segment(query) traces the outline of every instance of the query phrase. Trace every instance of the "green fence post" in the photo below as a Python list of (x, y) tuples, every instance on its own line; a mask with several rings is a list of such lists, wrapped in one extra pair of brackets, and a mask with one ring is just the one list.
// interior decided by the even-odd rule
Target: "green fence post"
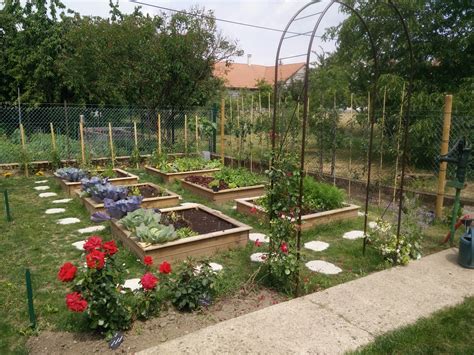
[(216, 141), (217, 125), (217, 121), (218, 107), (217, 103), (215, 103), (213, 104), (212, 113), (212, 119), (214, 126), (212, 142), (212, 153), (216, 153)]
[(12, 218), (10, 210), (8, 195), (8, 191), (6, 190), (4, 190), (4, 201), (6, 213), (6, 219), (8, 222), (12, 221)]
[(29, 269), (26, 269), (25, 275), (27, 292), (28, 306), (28, 310), (31, 328), (36, 328), (36, 319), (34, 310), (33, 297), (33, 293), (31, 279), (31, 274)]

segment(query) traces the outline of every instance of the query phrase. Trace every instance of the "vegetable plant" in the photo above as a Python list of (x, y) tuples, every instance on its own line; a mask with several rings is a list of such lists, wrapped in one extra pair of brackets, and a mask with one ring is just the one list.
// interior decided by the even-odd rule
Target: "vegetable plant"
[(69, 167), (58, 169), (56, 171), (56, 175), (57, 175), (62, 179), (71, 182), (78, 182), (85, 178), (87, 178), (87, 172), (81, 169)]
[(116, 186), (109, 183), (104, 184), (106, 185), (98, 184), (93, 187), (94, 188), (89, 189), (89, 194), (91, 198), (98, 202), (101, 202), (106, 199), (117, 201), (122, 199), (126, 199), (130, 191), (126, 187)]
[(127, 215), (120, 220), (120, 222), (128, 231), (134, 232), (137, 227), (143, 224), (147, 226), (151, 226), (160, 224), (161, 220), (161, 214), (156, 212), (151, 209), (145, 209), (141, 208), (127, 214)]
[(201, 157), (180, 157), (171, 162), (165, 162), (161, 161), (156, 167), (162, 171), (166, 173), (172, 173), (206, 169), (221, 168), (221, 163), (217, 160), (206, 160)]
[(150, 226), (142, 224), (135, 228), (134, 234), (140, 242), (148, 243), (153, 244), (157, 244), (166, 243), (175, 240), (179, 238), (177, 234), (173, 225), (155, 224)]

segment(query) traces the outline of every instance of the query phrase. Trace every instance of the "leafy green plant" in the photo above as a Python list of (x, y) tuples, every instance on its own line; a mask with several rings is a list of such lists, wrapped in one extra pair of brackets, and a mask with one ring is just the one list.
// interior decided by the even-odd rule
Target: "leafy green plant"
[(342, 207), (345, 197), (344, 191), (332, 185), (326, 183), (318, 182), (313, 177), (305, 176), (303, 183), (304, 192), (303, 197), (303, 204), (304, 208), (319, 211), (325, 211), (335, 209)]
[(212, 181), (208, 184), (208, 187), (214, 190), (217, 190), (218, 189), (220, 185), (220, 181), (217, 179), (216, 179)]
[(228, 184), (229, 188), (243, 187), (247, 186), (251, 186), (260, 184), (262, 179), (257, 175), (244, 168), (235, 168), (224, 167), (219, 171), (214, 174), (215, 181), (223, 180), (224, 182)]
[(129, 213), (124, 217), (120, 219), (120, 223), (128, 230), (135, 233), (136, 228), (141, 225), (150, 226), (155, 226), (160, 224), (161, 220), (161, 214), (156, 212), (151, 209), (145, 209), (141, 208)]
[(214, 296), (215, 296), (215, 289), (216, 275), (207, 262), (203, 262), (199, 268), (192, 260), (188, 260), (183, 263), (182, 267), (170, 281), (171, 302), (179, 311), (192, 311), (202, 306), (211, 304)]
[(169, 242), (178, 239), (178, 236), (173, 225), (168, 225), (168, 226), (161, 224), (156, 224), (149, 226), (150, 225), (141, 224), (135, 228), (134, 234), (140, 242), (148, 243), (153, 244), (160, 244)]
[(133, 150), (132, 149), (132, 153), (130, 156), (130, 165), (138, 167), (142, 161), (142, 157), (141, 157), (139, 149), (135, 146)]
[(162, 171), (168, 173), (183, 172), (188, 171), (208, 169), (218, 168), (222, 166), (219, 160), (211, 160), (207, 161), (201, 157), (180, 157), (171, 162), (161, 161), (159, 163), (156, 167)]
[(176, 232), (179, 239), (181, 239), (198, 235), (200, 233), (195, 232), (195, 231), (188, 227), (183, 227), (185, 228), (178, 228)]

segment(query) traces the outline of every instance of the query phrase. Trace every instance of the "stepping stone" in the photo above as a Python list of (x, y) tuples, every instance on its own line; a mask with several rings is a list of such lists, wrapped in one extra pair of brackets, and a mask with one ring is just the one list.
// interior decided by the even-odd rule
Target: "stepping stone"
[(376, 222), (372, 221), (368, 223), (368, 227), (371, 229), (376, 230), (374, 229), (378, 229), (378, 224)]
[(96, 226), (92, 226), (80, 229), (78, 229), (78, 231), (81, 235), (82, 234), (92, 233), (104, 230), (107, 227), (103, 225), (98, 225)]
[(53, 200), (52, 203), (56, 204), (67, 203), (73, 200), (72, 198), (67, 198), (65, 199)]
[(268, 253), (262, 253), (258, 252), (260, 253), (254, 253), (250, 255), (250, 260), (253, 262), (258, 262), (262, 263), (266, 261), (267, 259)]
[(260, 242), (265, 243), (269, 243), (270, 239), (268, 236), (262, 233), (249, 233), (249, 240), (255, 242), (258, 240)]
[(44, 193), (40, 193), (39, 196), (41, 198), (45, 198), (50, 197), (57, 196), (57, 193), (51, 192), (46, 192)]
[(359, 239), (364, 237), (364, 231), (354, 230), (349, 232), (344, 233), (343, 238), (345, 239), (354, 240)]
[(67, 210), (63, 208), (50, 208), (52, 209), (47, 209), (45, 212), (45, 214), (52, 214), (63, 213)]
[(50, 188), (51, 187), (45, 185), (43, 186), (38, 186), (34, 187), (35, 190), (40, 191), (49, 190)]
[(232, 210), (237, 210), (237, 206), (232, 206)]
[(83, 246), (86, 242), (85, 240), (81, 240), (83, 241), (79, 241), (71, 244), (75, 247), (75, 248), (82, 251), (84, 250)]
[(140, 279), (141, 278), (134, 278), (132, 279), (127, 279), (122, 286), (122, 288), (127, 288), (131, 290), (132, 291), (138, 290), (141, 288)]
[(38, 184), (43, 184), (48, 182), (48, 180), (39, 180), (41, 181), (36, 181), (33, 183)]
[(324, 242), (320, 241), (309, 241), (311, 242), (304, 243), (304, 248), (317, 252), (326, 250), (329, 246), (329, 243)]
[(334, 275), (339, 273), (342, 272), (342, 269), (331, 263), (325, 261), (319, 260), (313, 260), (315, 261), (310, 261), (305, 264), (305, 265), (309, 270), (320, 273), (330, 275)]
[(56, 223), (58, 224), (65, 225), (79, 223), (81, 219), (70, 217), (68, 218), (59, 219)]
[(363, 212), (358, 212), (358, 216), (360, 217), (364, 217), (365, 213)]
[[(217, 263), (212, 262), (210, 263), (209, 264), (210, 268), (216, 273), (222, 271), (223, 267), (222, 265)], [(196, 266), (195, 271), (198, 275), (201, 271), (202, 267), (202, 265), (198, 265), (199, 266)]]

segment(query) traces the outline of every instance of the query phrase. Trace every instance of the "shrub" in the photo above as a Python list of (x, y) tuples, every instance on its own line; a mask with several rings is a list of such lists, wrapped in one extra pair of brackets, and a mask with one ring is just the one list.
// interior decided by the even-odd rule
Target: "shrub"
[(316, 181), (313, 177), (305, 176), (303, 183), (303, 204), (305, 208), (319, 211), (323, 211), (335, 209), (342, 207), (345, 197), (344, 191), (332, 185)]

